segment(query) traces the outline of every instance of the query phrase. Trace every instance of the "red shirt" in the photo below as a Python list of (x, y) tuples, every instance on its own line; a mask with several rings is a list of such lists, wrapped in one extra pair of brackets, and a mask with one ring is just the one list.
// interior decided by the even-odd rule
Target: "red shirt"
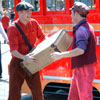
[(9, 25), (10, 19), (8, 16), (3, 16), (1, 19), (2, 24), (4, 29), (7, 29)]
[[(31, 19), (27, 24), (28, 25), (25, 25), (21, 22), (20, 22), (19, 18), (17, 21), (16, 19), (16, 22), (20, 27), (23, 31), (26, 36), (32, 47), (34, 47), (37, 40), (38, 39), (42, 41), (45, 37), (45, 36), (41, 28), (38, 23), (35, 19)], [(15, 25), (11, 25), (10, 28), (9, 26), (7, 31), (10, 47), (10, 52), (14, 51), (15, 50), (16, 50), (22, 54), (26, 54), (29, 53), (29, 49), (26, 43), (25, 42), (25, 41), (22, 36), (18, 29), (17, 29)]]

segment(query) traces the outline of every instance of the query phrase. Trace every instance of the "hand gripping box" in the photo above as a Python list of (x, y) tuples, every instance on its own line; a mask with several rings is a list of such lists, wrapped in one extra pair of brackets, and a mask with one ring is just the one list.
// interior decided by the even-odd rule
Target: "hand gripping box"
[[(49, 37), (38, 45), (31, 53), (31, 55), (32, 53), (37, 60), (38, 60), (37, 62), (33, 62), (29, 63), (25, 62), (26, 61), (21, 62), (21, 66), (29, 73), (27, 74), (33, 74), (37, 72), (41, 69), (45, 67), (53, 62), (53, 60), (50, 55), (52, 53), (56, 51), (60, 52), (64, 52), (64, 51), (68, 50), (68, 49), (70, 46), (72, 42), (72, 36), (68, 34), (66, 30), (64, 29), (59, 30), (57, 33), (56, 33), (50, 37)], [(29, 52), (28, 56), (30, 54)]]

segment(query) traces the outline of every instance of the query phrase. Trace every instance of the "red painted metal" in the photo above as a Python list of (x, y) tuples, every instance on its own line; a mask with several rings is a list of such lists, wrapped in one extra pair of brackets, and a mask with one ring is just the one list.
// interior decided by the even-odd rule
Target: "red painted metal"
[[(46, 0), (40, 0), (40, 11), (38, 11), (32, 12), (32, 17), (36, 19), (44, 28), (44, 33), (46, 30), (46, 25), (48, 25), (55, 26), (60, 24), (61, 25), (71, 25), (72, 23), (70, 13), (71, 15), (71, 11), (68, 9), (71, 8), (73, 4), (73, 0), (66, 0), (66, 6), (67, 10), (65, 11), (46, 11)], [(87, 18), (90, 23), (94, 25), (95, 29), (95, 32), (97, 44), (96, 49), (97, 47), (97, 55), (98, 61), (95, 65), (96, 69), (96, 75), (95, 79), (99, 79), (100, 81), (100, 0), (95, 0), (95, 1), (94, 5), (95, 9), (90, 9), (90, 12)], [(53, 63), (50, 65), (46, 67), (42, 70), (43, 75), (54, 76), (61, 76), (65, 77), (63, 76), (71, 77), (72, 75), (70, 67), (71, 63), (70, 65), (70, 59), (68, 58), (67, 58), (62, 59)], [(21, 1), (22, 0), (15, 0), (15, 7), (17, 3)], [(68, 32), (71, 34), (72, 36), (72, 30)], [(16, 15), (15, 20), (18, 17), (17, 14)], [(62, 67), (63, 67), (63, 69), (59, 69)], [(52, 27), (51, 29), (53, 29)]]

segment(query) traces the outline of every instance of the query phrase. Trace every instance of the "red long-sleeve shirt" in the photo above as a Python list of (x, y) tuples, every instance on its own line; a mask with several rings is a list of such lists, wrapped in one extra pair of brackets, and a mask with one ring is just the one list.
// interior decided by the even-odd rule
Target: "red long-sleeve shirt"
[(8, 16), (3, 16), (1, 19), (2, 24), (4, 29), (7, 29), (9, 25), (10, 19)]
[[(38, 23), (35, 19), (31, 19), (27, 24), (28, 25), (25, 25), (18, 19), (16, 22), (20, 27), (23, 31), (29, 41), (32, 46), (33, 47), (34, 47), (37, 40), (38, 39), (42, 41), (45, 37), (45, 36), (41, 28)], [(18, 29), (17, 29), (15, 25), (13, 25), (9, 27), (7, 31), (9, 42), (10, 46), (10, 50), (11, 52), (15, 50), (16, 50), (22, 54), (26, 54), (29, 53), (29, 49), (26, 43), (25, 42), (25, 41), (22, 36)]]

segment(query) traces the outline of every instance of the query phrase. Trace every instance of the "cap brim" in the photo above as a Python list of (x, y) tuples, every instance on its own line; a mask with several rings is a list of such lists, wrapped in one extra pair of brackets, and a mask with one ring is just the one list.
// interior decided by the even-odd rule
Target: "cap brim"
[(69, 10), (72, 10), (72, 8), (69, 8)]

